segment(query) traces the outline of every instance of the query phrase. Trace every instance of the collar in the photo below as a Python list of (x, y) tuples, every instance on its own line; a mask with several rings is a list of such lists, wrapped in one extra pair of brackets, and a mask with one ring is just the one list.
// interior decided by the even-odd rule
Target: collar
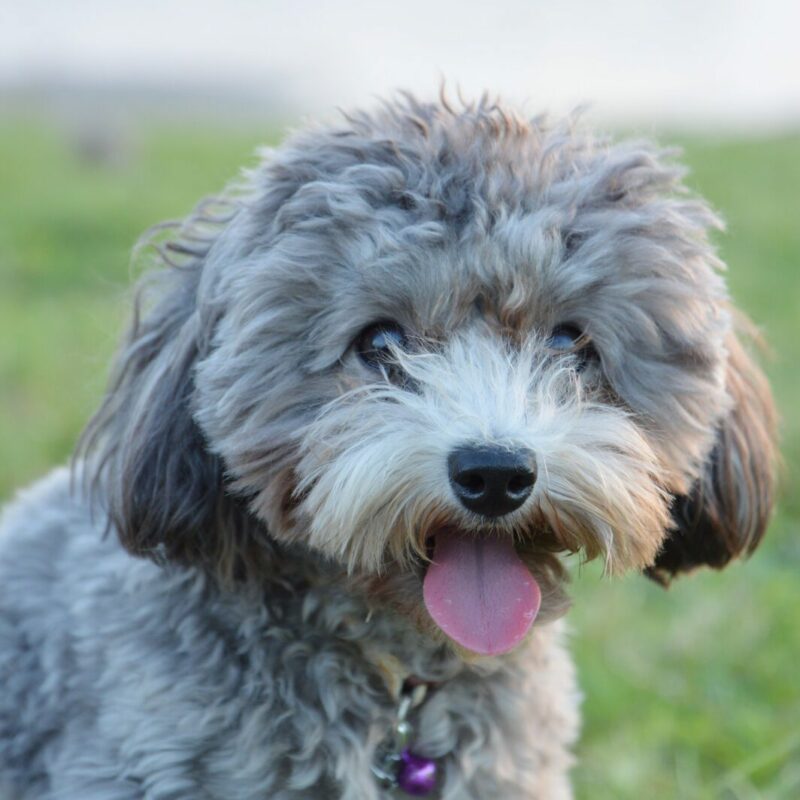
[[(388, 694), (397, 705), (404, 695), (414, 693), (418, 698), (421, 694), (421, 699), (414, 703), (412, 709), (423, 703), (428, 692), (442, 686), (441, 682), (428, 681), (410, 672), (397, 657), (391, 654), (374, 651), (368, 653), (369, 660), (375, 665), (385, 685)], [(424, 692), (416, 691), (424, 686)]]

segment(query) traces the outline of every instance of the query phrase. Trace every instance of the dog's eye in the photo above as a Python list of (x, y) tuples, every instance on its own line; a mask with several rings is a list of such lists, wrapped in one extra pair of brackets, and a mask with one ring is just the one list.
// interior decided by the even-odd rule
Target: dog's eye
[(405, 348), (407, 341), (405, 332), (399, 324), (391, 321), (383, 321), (371, 325), (364, 329), (355, 340), (355, 349), (362, 362), (368, 367), (375, 370), (386, 369), (392, 360), (392, 347)]
[(556, 351), (568, 351), (576, 349), (584, 335), (575, 325), (565, 324), (556, 326), (548, 339), (547, 344), (550, 349)]
[(596, 354), (589, 337), (577, 327), (571, 324), (563, 324), (555, 327), (548, 338), (547, 343), (548, 348), (555, 353), (561, 353), (573, 356), (576, 360), (576, 368), (580, 371), (586, 367), (588, 361)]

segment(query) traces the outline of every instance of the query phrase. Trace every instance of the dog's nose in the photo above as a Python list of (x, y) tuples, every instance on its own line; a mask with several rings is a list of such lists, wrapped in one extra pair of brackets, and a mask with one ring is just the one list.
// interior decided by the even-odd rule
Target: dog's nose
[(449, 479), (456, 496), (467, 509), (482, 516), (493, 518), (507, 514), (520, 507), (531, 493), (535, 478), (532, 453), (526, 450), (511, 450), (497, 446), (460, 446), (448, 456)]

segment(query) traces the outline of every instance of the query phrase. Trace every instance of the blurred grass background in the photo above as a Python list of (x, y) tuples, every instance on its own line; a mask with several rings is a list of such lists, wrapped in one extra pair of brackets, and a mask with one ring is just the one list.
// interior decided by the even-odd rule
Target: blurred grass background
[[(575, 582), (576, 605), (570, 619), (585, 703), (585, 725), (574, 776), (579, 800), (706, 798), (789, 800), (800, 796), (800, 621), (797, 583), (800, 570), (800, 504), (792, 492), (800, 465), (800, 324), (800, 136), (752, 140), (683, 139), (692, 185), (708, 197), (728, 220), (729, 232), (719, 239), (734, 296), (762, 327), (775, 353), (767, 365), (782, 412), (786, 468), (780, 508), (764, 545), (750, 563), (681, 580), (667, 592), (637, 576), (606, 582), (593, 565), (583, 569)], [(277, 141), (278, 130), (203, 126), (180, 123), (146, 125), (113, 139), (87, 137), (80, 130), (27, 117), (0, 121), (0, 501), (69, 455), (77, 435), (102, 392), (107, 366), (124, 321), (131, 246), (148, 225), (187, 213), (198, 199), (221, 188), (243, 165), (252, 163), (255, 145)]]

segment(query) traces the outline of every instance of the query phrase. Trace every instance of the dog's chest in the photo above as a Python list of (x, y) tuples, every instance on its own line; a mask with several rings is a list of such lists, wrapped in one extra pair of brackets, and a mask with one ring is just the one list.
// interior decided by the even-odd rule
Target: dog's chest
[[(537, 788), (557, 764), (563, 774), (569, 760), (567, 745), (575, 738), (576, 699), (570, 662), (561, 648), (556, 630), (544, 630), (533, 638), (529, 657), (483, 670), (465, 667), (458, 661), (424, 649), (414, 633), (395, 625), (391, 618), (367, 620), (353, 616), (353, 602), (343, 598), (338, 613), (336, 598), (306, 598), (300, 624), (293, 610), (282, 608), (271, 625), (266, 618), (248, 628), (254, 636), (241, 667), (239, 679), (224, 699), (219, 698), (214, 712), (221, 727), (203, 743), (202, 784), (215, 797), (268, 797), (366, 799), (409, 796), (404, 791), (387, 789), (375, 772), (388, 746), (396, 748), (397, 701), (375, 654), (380, 650), (391, 664), (403, 663), (416, 680), (427, 680), (431, 686), (424, 701), (410, 709), (406, 719), (413, 730), (406, 749), (424, 761), (414, 767), (425, 769), (425, 760), (435, 765), (435, 785), (426, 796), (433, 798), (485, 798), (489, 792), (501, 792), (504, 798), (538, 797)], [(231, 794), (230, 782), (239, 780), (241, 794)]]

